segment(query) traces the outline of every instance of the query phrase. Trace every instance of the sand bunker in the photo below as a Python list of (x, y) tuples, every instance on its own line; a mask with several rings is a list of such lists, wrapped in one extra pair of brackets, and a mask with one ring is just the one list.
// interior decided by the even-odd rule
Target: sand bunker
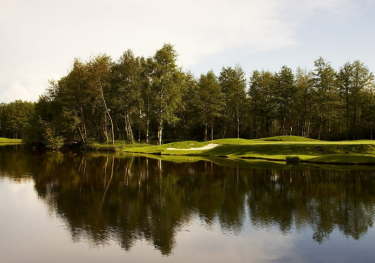
[(206, 150), (214, 148), (220, 144), (209, 144), (203, 147), (194, 148), (186, 149), (171, 148), (167, 148), (167, 150)]

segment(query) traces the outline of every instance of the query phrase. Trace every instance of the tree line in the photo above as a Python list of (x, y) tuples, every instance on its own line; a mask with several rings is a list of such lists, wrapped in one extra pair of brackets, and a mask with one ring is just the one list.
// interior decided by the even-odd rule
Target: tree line
[(0, 103), (0, 137), (12, 138), (17, 139), (24, 137), (24, 131), (26, 126), (29, 122), (32, 115), (33, 115), (35, 103), (19, 100), (6, 104), (4, 103)]
[[(0, 131), (4, 134), (23, 137), (25, 142), (47, 146), (77, 142), (84, 144), (94, 141), (114, 143), (115, 140), (155, 142), (159, 144), (171, 141), (192, 139), (203, 140), (222, 138), (257, 138), (282, 135), (293, 135), (326, 140), (359, 139), (372, 139), (375, 120), (374, 76), (361, 61), (348, 62), (336, 71), (329, 62), (321, 58), (315, 60), (313, 71), (299, 68), (295, 72), (285, 65), (277, 72), (254, 70), (247, 80), (242, 66), (223, 67), (218, 77), (212, 70), (197, 77), (177, 66), (177, 53), (172, 45), (166, 43), (152, 58), (138, 57), (129, 49), (116, 61), (106, 54), (92, 57), (86, 61), (75, 59), (67, 75), (56, 81), (51, 81), (48, 89), (31, 108), (27, 110), (28, 118), (20, 125), (12, 126), (6, 122), (13, 119), (11, 114), (4, 118), (1, 110), (2, 125)], [(0, 108), (8, 108), (12, 103), (6, 105), (2, 104)]]

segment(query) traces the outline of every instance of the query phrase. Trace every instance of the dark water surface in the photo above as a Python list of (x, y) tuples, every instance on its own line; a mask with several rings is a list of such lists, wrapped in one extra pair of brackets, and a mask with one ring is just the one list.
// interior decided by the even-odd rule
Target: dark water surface
[(309, 166), (291, 166), (261, 162), (245, 162), (215, 159), (211, 160), (179, 159), (172, 161), (153, 159), (138, 156), (101, 154), (69, 154), (53, 153), (37, 154), (24, 151), (18, 146), (0, 148), (0, 262), (216, 262), (375, 262), (375, 232), (373, 226), (375, 214), (375, 171), (370, 168), (324, 168)]

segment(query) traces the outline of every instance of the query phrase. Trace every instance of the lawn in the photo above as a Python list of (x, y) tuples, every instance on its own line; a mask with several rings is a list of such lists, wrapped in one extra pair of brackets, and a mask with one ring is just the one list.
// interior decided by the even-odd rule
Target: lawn
[(0, 137), (0, 145), (5, 144), (11, 144), (20, 143), (23, 141), (20, 139), (12, 139)]

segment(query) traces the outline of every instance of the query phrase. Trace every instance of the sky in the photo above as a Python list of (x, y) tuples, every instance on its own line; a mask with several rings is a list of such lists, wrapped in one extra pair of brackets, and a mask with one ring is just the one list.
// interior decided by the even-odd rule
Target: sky
[(375, 0), (125, 0), (0, 0), (0, 102), (8, 103), (15, 100), (36, 101), (48, 86), (49, 80), (57, 80), (67, 74), (75, 58), (86, 60), (91, 56), (107, 53), (116, 61), (124, 51), (131, 49), (138, 56), (150, 57), (166, 43), (173, 44), (178, 54), (178, 64), (186, 71), (191, 71), (196, 76), (211, 70), (218, 74), (222, 68), (240, 64), (248, 79), (254, 69), (277, 71), (285, 64), (294, 70), (298, 67), (313, 69), (315, 60), (322, 56), (337, 70), (348, 61), (361, 60), (373, 73), (375, 69), (375, 17), (372, 12), (375, 8)]

